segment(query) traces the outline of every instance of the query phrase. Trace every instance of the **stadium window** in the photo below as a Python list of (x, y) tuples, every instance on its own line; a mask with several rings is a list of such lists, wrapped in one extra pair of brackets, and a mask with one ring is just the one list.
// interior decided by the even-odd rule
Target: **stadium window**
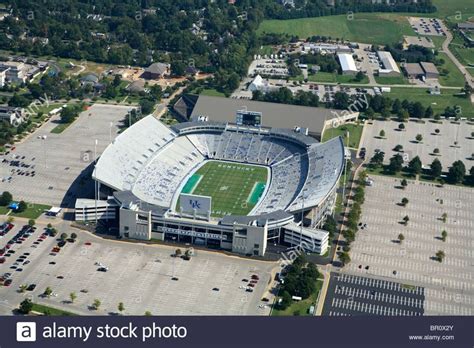
[(129, 231), (129, 226), (124, 226), (124, 231)]
[(254, 244), (254, 248), (257, 249), (259, 248), (259, 244)]

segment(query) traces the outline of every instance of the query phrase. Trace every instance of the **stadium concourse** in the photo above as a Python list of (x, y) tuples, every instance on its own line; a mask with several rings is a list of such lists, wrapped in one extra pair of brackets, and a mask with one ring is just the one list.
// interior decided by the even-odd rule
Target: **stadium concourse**
[(292, 130), (249, 125), (201, 121), (181, 123), (169, 128), (152, 116), (146, 116), (117, 137), (105, 150), (96, 164), (93, 177), (97, 183), (98, 201), (78, 199), (76, 203), (76, 220), (86, 221), (106, 219), (116, 221), (122, 238), (171, 241), (227, 250), (240, 254), (264, 256), (268, 243), (299, 247), (323, 255), (328, 249), (328, 232), (318, 229), (334, 208), (337, 184), (344, 166), (344, 146), (341, 138), (335, 138), (325, 143), (319, 143), (296, 128)]

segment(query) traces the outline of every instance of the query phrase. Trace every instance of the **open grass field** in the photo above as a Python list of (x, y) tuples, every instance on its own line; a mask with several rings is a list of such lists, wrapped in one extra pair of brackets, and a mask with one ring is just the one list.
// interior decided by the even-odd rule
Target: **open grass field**
[(315, 74), (308, 75), (308, 81), (315, 82), (328, 82), (332, 83), (357, 84), (367, 84), (369, 81), (366, 75), (361, 81), (357, 81), (354, 76), (348, 75), (342, 75), (335, 73), (319, 72)]
[(467, 20), (469, 17), (474, 15), (474, 5), (472, 0), (433, 0), (433, 4), (437, 7), (437, 12), (433, 14), (429, 14), (428, 16), (432, 17), (433, 15), (442, 18), (449, 17), (450, 21), (452, 20), (456, 20), (456, 15), (460, 14), (458, 21)]
[(296, 35), (303, 39), (313, 35), (329, 36), (333, 38), (342, 38), (347, 40), (375, 44), (393, 44), (398, 42), (402, 39), (403, 35), (413, 35), (413, 32), (406, 17), (402, 14), (384, 13), (355, 13), (352, 19), (345, 15), (285, 20), (267, 20), (263, 21), (258, 30), (258, 34), (267, 33), (286, 33), (292, 35)]
[(430, 95), (428, 89), (395, 87), (391, 89), (391, 93), (385, 94), (394, 100), (398, 98), (401, 100), (407, 99), (413, 102), (419, 101), (426, 107), (431, 106), (435, 113), (442, 113), (447, 106), (460, 106), (462, 110), (463, 116), (472, 118), (474, 115), (474, 110), (469, 100), (454, 94), (459, 92), (455, 90), (441, 89), (441, 95)]
[(14, 217), (21, 217), (31, 219), (36, 219), (47, 210), (48, 210), (52, 207), (49, 205), (35, 204), (31, 203), (27, 203), (27, 208), (24, 212), (16, 213), (12, 212), (10, 215)]
[(229, 162), (219, 161), (209, 161), (202, 166), (188, 181), (181, 192), (212, 197), (212, 210), (211, 215), (217, 217), (233, 214), (238, 215), (246, 215), (255, 207), (264, 191), (267, 182), (268, 174), (267, 168), (261, 166), (247, 165)]
[[(447, 55), (443, 52), (438, 52), (438, 58), (444, 59), (444, 64), (437, 69), (440, 71), (440, 76), (439, 81), (442, 86), (450, 86), (457, 87), (455, 86), (464, 87), (464, 77), (460, 70), (456, 66)], [(445, 69), (447, 73), (442, 73)]]
[(401, 75), (399, 76), (394, 77), (388, 76), (375, 76), (375, 79), (377, 83), (385, 85), (408, 85), (409, 83), (408, 79), (405, 76)]
[[(344, 137), (343, 138), (345, 146), (349, 146), (351, 148), (358, 148), (363, 129), (363, 125), (350, 124), (346, 124), (341, 126), (337, 128), (331, 128), (325, 129), (322, 139), (323, 142), (327, 141), (338, 136)], [(346, 135), (349, 131), (349, 143), (347, 143), (347, 137)]]
[[(463, 38), (458, 34), (454, 32), (454, 38), (449, 47), (451, 51), (461, 63), (465, 66), (469, 66), (469, 64), (474, 65), (474, 48), (468, 48), (464, 47), (465, 42)], [(474, 34), (472, 34), (473, 39), (474, 38)]]

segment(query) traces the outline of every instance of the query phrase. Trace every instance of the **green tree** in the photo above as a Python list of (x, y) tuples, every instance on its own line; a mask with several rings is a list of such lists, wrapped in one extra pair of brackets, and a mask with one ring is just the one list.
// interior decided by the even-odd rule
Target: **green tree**
[(101, 305), (101, 301), (98, 299), (94, 299), (93, 303), (92, 304), (92, 308), (96, 310), (98, 310), (99, 309)]
[(422, 164), (420, 158), (417, 156), (416, 156), (409, 162), (408, 167), (409, 171), (413, 174), (416, 175), (420, 174), (422, 170)]
[(20, 306), (19, 311), (23, 314), (29, 314), (33, 308), (33, 304), (31, 300), (29, 299), (24, 299), (20, 304)]
[(28, 221), (28, 225), (31, 227), (35, 226), (36, 223), (34, 219), (29, 219)]
[(403, 199), (402, 197), (401, 203), (404, 207), (405, 206), (409, 203), (409, 201), (405, 196)]
[(77, 297), (76, 293), (75, 292), (71, 292), (69, 295), (71, 302), (71, 303), (75, 303), (74, 302)]
[(454, 162), (450, 168), (449, 168), (447, 177), (448, 181), (455, 184), (460, 183), (462, 182), (466, 173), (466, 169), (464, 163), (459, 160)]
[(447, 219), (448, 216), (446, 212), (442, 214), (441, 219), (443, 222), (444, 223), (446, 223)]
[(434, 159), (430, 166), (430, 174), (435, 178), (439, 178), (442, 173), (442, 165), (438, 158)]
[(405, 237), (401, 232), (398, 236), (399, 244), (402, 244), (405, 239)]
[(418, 143), (421, 143), (423, 139), (423, 136), (421, 134), (417, 134), (415, 138)]
[(45, 288), (44, 294), (45, 296), (50, 297), (52, 295), (53, 291), (49, 286)]
[(74, 231), (73, 234), (72, 232), (70, 237), (72, 240), (76, 240), (77, 239), (77, 235)]
[(61, 233), (60, 238), (62, 241), (65, 241), (68, 237), (67, 233), (63, 233), (65, 232)]
[(19, 213), (21, 212), (24, 212), (28, 207), (26, 202), (22, 200), (19, 202), (18, 209), (15, 211)]
[(175, 250), (175, 256), (178, 257), (182, 255), (182, 253), (181, 248), (180, 250), (179, 248)]
[(441, 234), (441, 238), (443, 242), (445, 242), (447, 238), (448, 234), (446, 230), (443, 230)]
[(145, 311), (144, 315), (147, 316), (152, 316), (152, 315), (151, 311)]
[(384, 152), (380, 151), (374, 154), (370, 161), (370, 163), (377, 167), (378, 167), (383, 164), (384, 158)]
[(380, 138), (384, 138), (386, 134), (384, 130), (382, 130), (384, 129), (380, 130), (379, 135)]
[(123, 302), (119, 302), (118, 307), (117, 307), (120, 313), (122, 313), (125, 309)]
[(406, 179), (402, 179), (401, 181), (401, 185), (404, 190), (408, 185), (408, 183)]
[(23, 284), (19, 286), (19, 289), (21, 293), (24, 293), (26, 291), (27, 287), (27, 285), (25, 284)]
[(404, 224), (407, 225), (408, 225), (409, 218), (407, 214), (403, 219)]
[(343, 252), (339, 255), (339, 259), (343, 266), (348, 265), (346, 264), (350, 263), (351, 259), (348, 253), (347, 252)]
[(436, 257), (439, 263), (443, 262), (444, 258), (445, 258), (445, 254), (444, 251), (440, 250), (438, 250), (436, 254)]
[(0, 206), (7, 206), (12, 202), (13, 198), (10, 192), (6, 191), (4, 191), (0, 196)]
[(401, 171), (403, 166), (403, 159), (401, 155), (400, 154), (396, 154), (391, 158), (390, 159), (389, 164), (387, 168), (388, 168), (389, 171), (393, 173), (397, 173)]

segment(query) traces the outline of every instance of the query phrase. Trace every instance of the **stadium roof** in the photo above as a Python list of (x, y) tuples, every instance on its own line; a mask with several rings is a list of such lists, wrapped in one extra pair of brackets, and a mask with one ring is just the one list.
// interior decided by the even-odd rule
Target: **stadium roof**
[(262, 113), (262, 125), (268, 127), (291, 129), (297, 126), (304, 128), (308, 128), (310, 133), (321, 135), (326, 121), (332, 119), (336, 116), (330, 109), (282, 104), (220, 97), (206, 96), (199, 96), (199, 97), (191, 113), (191, 121), (197, 120), (199, 116), (207, 116), (210, 121), (218, 121), (228, 123), (235, 123), (236, 119), (236, 112), (243, 109), (260, 112)]
[(390, 52), (384, 51), (378, 51), (378, 55), (383, 65), (385, 70), (389, 71), (393, 71), (399, 73), (400, 73), (400, 70), (392, 56)]
[(354, 60), (352, 56), (352, 54), (344, 53), (339, 53), (338, 56), (341, 67), (343, 71), (356, 72), (358, 71)]

